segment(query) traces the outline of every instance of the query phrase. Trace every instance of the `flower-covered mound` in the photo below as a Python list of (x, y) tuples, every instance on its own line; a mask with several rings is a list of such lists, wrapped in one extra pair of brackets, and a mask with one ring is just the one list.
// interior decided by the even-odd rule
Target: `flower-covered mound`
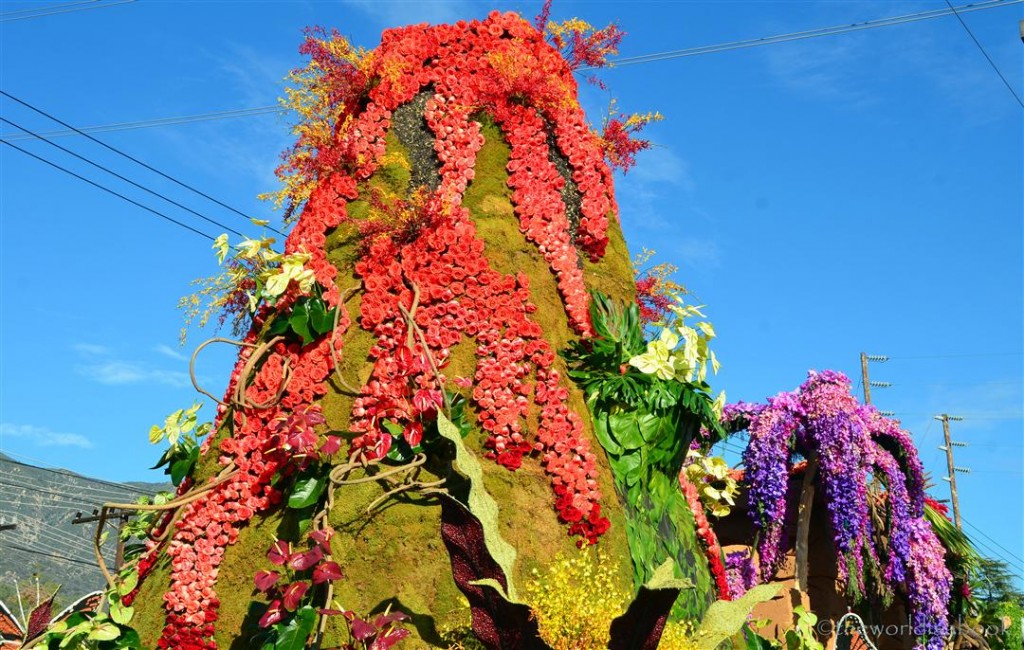
[[(592, 336), (585, 273), (604, 257), (617, 211), (604, 141), (588, 127), (577, 99), (572, 67), (538, 30), (515, 14), (492, 13), (486, 20), (436, 26), (420, 25), (385, 31), (379, 48), (358, 56), (338, 39), (311, 37), (303, 49), (312, 59), (310, 80), (324, 121), (304, 133), (286, 165), (307, 183), (293, 195), (302, 211), (277, 259), (281, 271), (266, 270), (245, 288), (254, 313), (214, 426), (193, 473), (178, 486), (183, 505), (160, 522), (170, 534), (155, 539), (140, 565), (144, 577), (158, 571), (170, 586), (163, 595), (166, 623), (157, 645), (167, 648), (212, 648), (222, 599), (218, 584), (227, 549), (243, 536), (260, 534), (264, 550), (272, 540), (257, 522), (292, 503), (317, 468), (415, 464), (435, 453), (435, 420), (439, 409), (466, 408), (465, 423), (482, 429), (485, 455), (503, 468), (547, 474), (549, 500), (566, 532), (582, 545), (595, 543), (609, 528), (598, 458), (573, 385), (565, 380), (556, 351), (568, 338)], [(497, 268), (479, 215), (464, 204), (477, 186), (497, 177), (508, 182), (491, 192), (508, 203), (520, 236), (535, 250), (553, 280), (561, 314), (537, 313), (536, 275)], [(296, 575), (282, 588), (258, 579), (256, 588), (283, 606), (261, 616), (259, 628), (306, 623), (289, 617), (322, 600), (347, 569), (343, 566), (329, 577)], [(507, 150), (505, 168), (477, 177), (480, 152), (491, 143)], [(347, 480), (347, 475), (311, 496), (309, 508), (327, 513), (331, 490)], [(242, 244), (242, 254), (260, 255), (267, 241)], [(555, 344), (547, 328), (554, 318), (564, 323)], [(329, 407), (346, 403), (347, 414), (325, 417)], [(225, 255), (227, 240), (218, 240), (218, 253)], [(343, 249), (338, 243), (347, 238), (358, 243)]]

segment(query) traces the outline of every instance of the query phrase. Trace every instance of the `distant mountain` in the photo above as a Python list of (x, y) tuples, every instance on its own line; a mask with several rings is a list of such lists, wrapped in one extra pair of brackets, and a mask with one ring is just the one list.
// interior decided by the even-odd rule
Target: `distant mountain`
[[(71, 524), (79, 513), (87, 518), (105, 502), (134, 502), (140, 497), (171, 488), (170, 484), (135, 482), (122, 484), (96, 479), (65, 470), (33, 466), (0, 453), (0, 524), (12, 525), (16, 528), (0, 531), (0, 593), (10, 605), (14, 584), (34, 584), (37, 577), (42, 586), (61, 584), (60, 601), (66, 603), (105, 586), (92, 546), (97, 523)], [(103, 555), (109, 568), (114, 568), (117, 521), (107, 524), (108, 536), (103, 546)]]

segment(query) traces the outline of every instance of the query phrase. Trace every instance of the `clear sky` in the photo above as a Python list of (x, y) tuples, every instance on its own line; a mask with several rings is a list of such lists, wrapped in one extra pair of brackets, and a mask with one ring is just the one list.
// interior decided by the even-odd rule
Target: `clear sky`
[[(1022, 108), (955, 17), (947, 17), (832, 36), (619, 67), (602, 73), (610, 92), (586, 87), (581, 99), (596, 124), (613, 95), (624, 112), (659, 110), (666, 119), (647, 130), (656, 146), (616, 186), (630, 248), (650, 247), (682, 268), (677, 278), (699, 297), (716, 326), (722, 370), (715, 382), (733, 399), (754, 401), (801, 384), (808, 369), (842, 369), (859, 385), (859, 352), (891, 356), (890, 362), (871, 364), (871, 379), (893, 384), (873, 391), (875, 405), (896, 412), (915, 437), (939, 498), (949, 498), (938, 412), (966, 416), (952, 425), (954, 437), (971, 445), (957, 451), (957, 464), (973, 471), (957, 476), (968, 533), (1024, 576), (1022, 388), (1022, 213)], [(209, 242), (11, 149), (0, 145), (0, 448), (14, 457), (116, 480), (160, 480), (148, 467), (160, 454), (147, 443), (148, 426), (197, 398), (188, 381), (187, 357), (206, 334), (195, 331), (184, 349), (176, 345), (181, 318), (175, 306), (193, 278), (216, 272)], [(482, 17), (493, 8), (518, 10), (532, 19), (541, 2), (174, 2), (103, 2), (111, 5), (26, 18), (45, 4), (4, 2), (0, 11), (0, 87), (78, 127), (272, 106), (282, 91), (282, 77), (301, 62), (297, 49), (305, 25), (336, 27), (356, 44), (373, 47), (386, 26)], [(628, 34), (620, 56), (628, 57), (942, 9), (942, 1), (912, 2), (572, 2), (555, 0), (554, 19), (578, 16), (600, 26), (616, 19)], [(289, 115), (266, 114), (104, 133), (99, 138), (247, 213), (267, 217), (272, 211), (254, 197), (276, 186), (272, 171), (288, 142)], [(962, 16), (1019, 97), (1022, 93), (1021, 3)], [(76, 136), (55, 137), (55, 141), (236, 229), (253, 231), (246, 220)], [(225, 229), (208, 224), (42, 143), (14, 139), (15, 143), (215, 236)], [(233, 352), (210, 349), (200, 358), (197, 373), (211, 392), (222, 392)], [(4, 98), (2, 117), (41, 133), (64, 128)], [(18, 130), (4, 123), (4, 138)]]

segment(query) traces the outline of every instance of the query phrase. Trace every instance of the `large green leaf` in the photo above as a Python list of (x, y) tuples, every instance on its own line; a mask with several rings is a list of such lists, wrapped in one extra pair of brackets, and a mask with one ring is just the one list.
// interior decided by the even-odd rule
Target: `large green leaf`
[(312, 476), (314, 477), (304, 478), (297, 480), (295, 486), (288, 499), (288, 507), (294, 509), (301, 509), (315, 504), (319, 498), (326, 484), (326, 480), (324, 477)]
[(275, 650), (303, 650), (315, 624), (316, 614), (313, 608), (307, 605), (296, 610), (295, 615), (279, 632), (277, 639), (274, 645)]
[(782, 586), (778, 584), (766, 584), (753, 587), (738, 599), (731, 601), (715, 601), (707, 610), (694, 636), (699, 650), (715, 650), (721, 643), (741, 630), (753, 608), (758, 604), (770, 600), (776, 596)]
[(305, 346), (315, 338), (310, 328), (310, 316), (307, 302), (299, 302), (294, 305), (291, 315), (288, 320), (290, 327), (301, 339), (302, 345)]
[(624, 449), (629, 450), (639, 449), (644, 446), (644, 439), (639, 428), (637, 413), (634, 411), (620, 410), (609, 414), (608, 419), (609, 428), (612, 435), (615, 439)]
[(595, 416), (593, 416), (595, 435), (602, 446), (608, 454), (615, 456), (622, 454), (624, 449), (615, 439), (611, 434), (609, 430), (610, 425), (608, 421), (608, 417), (606, 412), (595, 412), (593, 403), (597, 400), (592, 399), (587, 402)]
[[(509, 601), (517, 602), (517, 596), (513, 581), (513, 568), (517, 554), (516, 549), (501, 536), (498, 521), (499, 508), (497, 503), (485, 488), (482, 468), (478, 460), (464, 444), (460, 430), (443, 413), (439, 412), (437, 421), (438, 431), (440, 435), (454, 444), (456, 452), (454, 463), (454, 469), (470, 481), (467, 508), (480, 521), (483, 531), (485, 545), (492, 557), (502, 570), (506, 578), (507, 592), (503, 594)], [(501, 587), (496, 583), (491, 587)]]

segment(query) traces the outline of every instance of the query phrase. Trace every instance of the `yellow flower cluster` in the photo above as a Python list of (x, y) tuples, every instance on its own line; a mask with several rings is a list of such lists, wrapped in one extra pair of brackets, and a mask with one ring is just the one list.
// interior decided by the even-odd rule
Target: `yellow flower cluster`
[[(259, 199), (272, 201), (276, 209), (287, 206), (286, 222), (293, 217), (293, 211), (308, 198), (317, 181), (317, 175), (310, 173), (316, 166), (316, 157), (319, 149), (329, 144), (347, 127), (347, 123), (337, 124), (340, 112), (334, 94), (337, 90), (329, 73), (312, 57), (305, 67), (291, 72), (286, 78), (285, 97), (278, 99), (283, 108), (294, 112), (299, 118), (291, 129), (297, 140), (295, 146), (285, 154), (285, 162), (275, 171), (282, 185), (280, 189), (259, 195)], [(354, 47), (343, 37), (335, 33), (309, 36), (335, 60), (347, 62), (359, 70), (369, 70), (373, 62), (372, 53), (362, 48)]]
[(735, 506), (735, 499), (739, 491), (736, 480), (729, 475), (729, 466), (722, 457), (707, 457), (692, 449), (688, 454), (685, 470), (687, 478), (693, 485), (697, 486), (702, 505), (715, 517), (726, 517), (730, 512), (731, 506)]
[(658, 646), (659, 650), (699, 650), (700, 647), (695, 639), (695, 633), (692, 623), (684, 621), (670, 621), (667, 622)]
[[(671, 278), (680, 270), (677, 265), (667, 262), (662, 262), (649, 266), (645, 266), (657, 255), (655, 250), (643, 247), (640, 252), (633, 257), (632, 264), (634, 276), (638, 281), (641, 277), (649, 277), (654, 278), (654, 288), (651, 293), (655, 295), (661, 295), (671, 298), (688, 294), (689, 290), (685, 286), (676, 282)], [(614, 110), (614, 99), (609, 110)]]
[(525, 594), (536, 618), (541, 636), (554, 650), (594, 650), (607, 648), (611, 622), (625, 611), (629, 601), (629, 594), (621, 588), (614, 565), (602, 552), (591, 547), (569, 557), (559, 555), (551, 565), (543, 571), (534, 570), (533, 579), (526, 585)]

